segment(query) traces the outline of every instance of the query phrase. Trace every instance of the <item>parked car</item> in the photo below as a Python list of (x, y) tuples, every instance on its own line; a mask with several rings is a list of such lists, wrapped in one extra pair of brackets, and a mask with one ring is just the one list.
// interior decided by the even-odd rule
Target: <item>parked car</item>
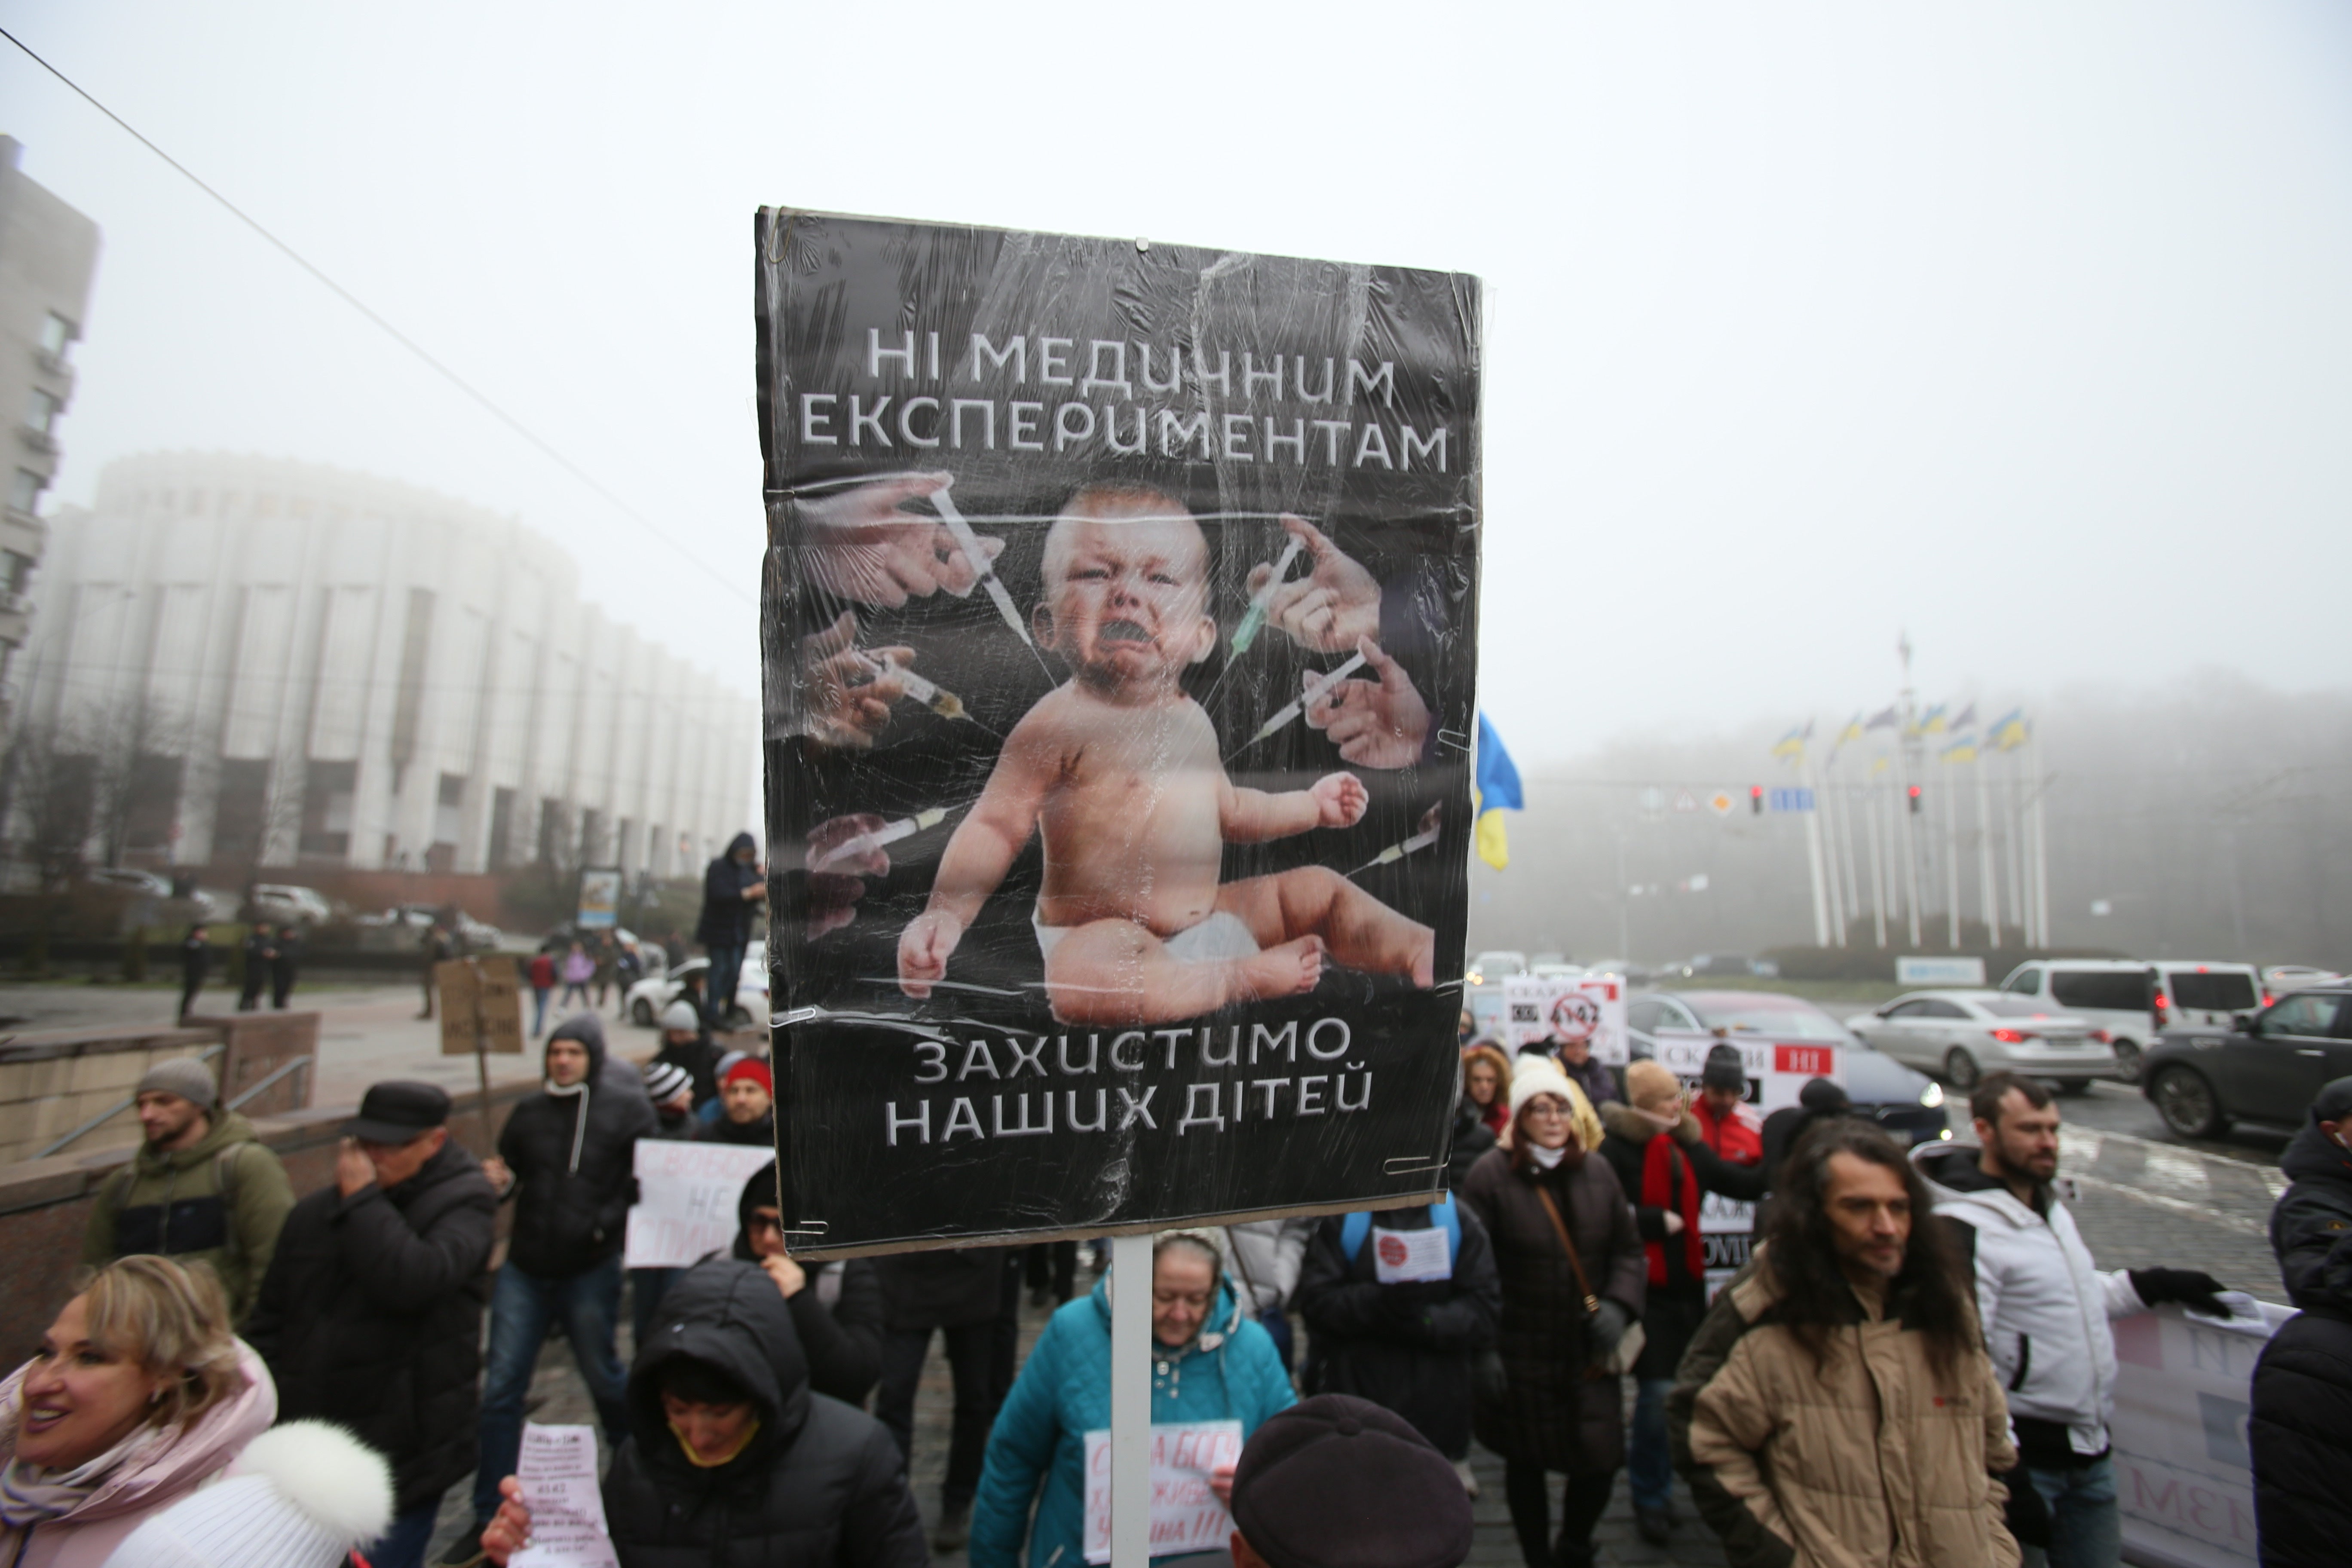
[(2147, 1050), (2143, 1092), (2175, 1133), (2185, 1138), (2217, 1138), (2239, 1119), (2290, 1127), (2300, 1124), (2322, 1085), (2352, 1073), (2352, 984), (2339, 982), (2290, 994), (2258, 1011), (2240, 1015), (2224, 1032), (2203, 1029), (2168, 1031)]
[(2306, 965), (2282, 964), (2263, 967), (2260, 972), (2264, 1006), (2290, 993), (2330, 984), (2347, 978), (2340, 973)]
[[(688, 977), (708, 973), (709, 959), (699, 956), (684, 961), (657, 976), (649, 976), (630, 987), (625, 998), (625, 1010), (631, 1021), (642, 1027), (654, 1027), (662, 1011), (685, 992)], [(765, 962), (765, 942), (756, 939), (749, 944), (738, 981), (736, 1002), (744, 1026), (765, 1023), (769, 1016), (769, 977)]]
[(1531, 964), (1529, 972), (1534, 976), (1547, 978), (1573, 979), (1580, 977), (1587, 973), (1585, 966), (1567, 962), (1547, 962)]
[[(442, 907), (409, 902), (383, 911), (358, 916), (354, 923), (364, 931), (389, 934), (388, 946), (402, 950), (418, 946), (425, 933), (446, 914)], [(464, 952), (478, 952), (497, 951), (506, 940), (500, 929), (477, 920), (460, 909), (452, 912), (451, 934)]]
[(1974, 1088), (1986, 1071), (2007, 1069), (2053, 1082), (2063, 1092), (2085, 1093), (2095, 1079), (2113, 1076), (2117, 1067), (2110, 1036), (2080, 1017), (2056, 1013), (2021, 996), (1984, 989), (1912, 992), (1874, 1011), (1848, 1018), (1848, 1027), (1890, 1058), (1937, 1076), (1963, 1092)]
[(1528, 960), (1523, 952), (1507, 950), (1493, 950), (1478, 952), (1468, 963), (1465, 984), (1474, 986), (1498, 983), (1501, 979), (1528, 973)]
[(2109, 1034), (2117, 1061), (2117, 1074), (2126, 1081), (2142, 1081), (2145, 1047), (2162, 1030), (2177, 1027), (2226, 1028), (2232, 1016), (2262, 1005), (2258, 977), (2250, 964), (2182, 961), (2063, 960), (2032, 961), (2014, 969), (2001, 985), (2002, 991), (2035, 999), (2047, 1008), (2081, 1018)]
[(124, 868), (102, 868), (88, 871), (86, 880), (93, 886), (138, 897), (161, 900), (171, 897), (171, 883), (165, 878), (147, 870)]
[(1661, 1037), (1740, 1038), (1790, 1044), (1832, 1044), (1842, 1047), (1843, 1086), (1857, 1113), (1870, 1116), (1906, 1146), (1949, 1136), (1942, 1086), (1885, 1056), (1815, 1004), (1780, 993), (1694, 991), (1642, 993), (1628, 999), (1628, 1029), (1630, 1052), (1636, 1058), (1655, 1056)]
[[(1746, 956), (1736, 954), (1697, 954), (1682, 963), (1667, 965), (1664, 973), (1667, 976), (1685, 978), (1753, 978), (1766, 973), (1765, 967)], [(1771, 965), (1770, 973), (1777, 976), (1777, 965)]]
[(252, 887), (248, 901), (255, 919), (275, 924), (316, 925), (332, 920), (334, 911), (327, 899), (313, 889), (297, 885), (257, 883)]

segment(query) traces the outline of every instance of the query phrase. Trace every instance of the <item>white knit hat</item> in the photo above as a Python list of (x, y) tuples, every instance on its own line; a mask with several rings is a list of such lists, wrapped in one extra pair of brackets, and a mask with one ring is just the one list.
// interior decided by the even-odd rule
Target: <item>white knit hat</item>
[(1523, 1055), (1517, 1059), (1510, 1089), (1509, 1104), (1514, 1122), (1528, 1101), (1538, 1095), (1549, 1094), (1559, 1097), (1569, 1106), (1570, 1121), (1580, 1145), (1589, 1151), (1597, 1149), (1604, 1135), (1601, 1121), (1582, 1089), (1569, 1079), (1553, 1059), (1547, 1056)]
[(228, 1478), (199, 1489), (142, 1523), (107, 1560), (107, 1568), (337, 1568), (354, 1548), (363, 1548), (382, 1536), (393, 1520), (394, 1481), (388, 1462), (340, 1426), (306, 1419), (282, 1425), (257, 1436), (238, 1457)]
[(703, 1022), (691, 1004), (682, 1000), (671, 1002), (660, 1016), (659, 1026), (663, 1030), (679, 1030), (699, 1032)]

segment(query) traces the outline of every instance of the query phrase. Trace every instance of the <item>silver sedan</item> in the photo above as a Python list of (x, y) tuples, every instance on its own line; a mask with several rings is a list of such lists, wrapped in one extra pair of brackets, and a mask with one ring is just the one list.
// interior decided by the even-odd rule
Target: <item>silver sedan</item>
[(2006, 1069), (2052, 1082), (2065, 1092), (2084, 1092), (2094, 1079), (2115, 1076), (2118, 1067), (2110, 1037), (2084, 1018), (2052, 1013), (2029, 1000), (1992, 990), (1940, 990), (1906, 994), (1875, 1012), (1849, 1018), (1847, 1026), (1889, 1057), (1946, 1079), (1956, 1089), (1969, 1090), (1986, 1072)]

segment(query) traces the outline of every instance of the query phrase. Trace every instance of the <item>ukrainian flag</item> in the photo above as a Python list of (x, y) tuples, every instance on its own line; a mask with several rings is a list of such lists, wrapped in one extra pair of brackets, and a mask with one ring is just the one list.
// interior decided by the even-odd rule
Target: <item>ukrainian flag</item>
[(1974, 763), (1978, 757), (1978, 744), (1973, 735), (1962, 735), (1938, 753), (1941, 760), (1948, 763)]
[(1492, 725), (1483, 713), (1479, 714), (1475, 789), (1475, 847), (1479, 857), (1498, 871), (1507, 867), (1507, 846), (1501, 811), (1524, 809), (1520, 781), (1514, 763)]
[(1788, 759), (1801, 758), (1805, 744), (1811, 734), (1812, 727), (1810, 721), (1806, 725), (1793, 729), (1772, 747), (1770, 753), (1774, 758)]
[(1943, 732), (1947, 728), (1946, 705), (1938, 704), (1927, 710), (1919, 721), (1916, 732), (1921, 734), (1935, 734)]
[(1858, 710), (1838, 736), (1837, 745), (1841, 747), (1846, 742), (1862, 741), (1864, 737), (1864, 715)]
[(1997, 720), (1989, 727), (1988, 741), (1997, 751), (2007, 752), (2023, 745), (2029, 737), (2021, 709), (2017, 709)]

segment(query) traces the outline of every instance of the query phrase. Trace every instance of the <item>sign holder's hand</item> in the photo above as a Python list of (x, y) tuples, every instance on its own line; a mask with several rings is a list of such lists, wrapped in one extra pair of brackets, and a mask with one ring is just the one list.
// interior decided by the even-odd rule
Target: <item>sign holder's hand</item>
[(347, 1199), (378, 1180), (375, 1169), (356, 1138), (345, 1137), (340, 1140), (337, 1150), (335, 1174), (339, 1192)]
[[(795, 503), (803, 524), (802, 564), (810, 580), (835, 596), (872, 606), (893, 608), (943, 590), (960, 598), (969, 595), (978, 579), (974, 567), (946, 528), (934, 519), (901, 510), (906, 502), (934, 495), (952, 483), (952, 475), (938, 472), (893, 476)], [(983, 536), (979, 544), (992, 562), (1003, 549), (1003, 539)]]
[[(1300, 517), (1285, 514), (1281, 525), (1307, 548), (1314, 564), (1307, 574), (1276, 586), (1266, 602), (1266, 618), (1298, 645), (1317, 652), (1330, 653), (1353, 648), (1360, 639), (1378, 636), (1381, 596), (1379, 584), (1365, 568), (1339, 549), (1326, 535)], [(1271, 581), (1272, 566), (1262, 563), (1250, 572), (1245, 585), (1253, 596)]]
[(778, 1254), (761, 1259), (759, 1266), (775, 1284), (783, 1299), (789, 1300), (799, 1293), (806, 1285), (805, 1270), (787, 1255)]
[(530, 1544), (530, 1513), (523, 1500), (521, 1484), (518, 1478), (509, 1474), (498, 1484), (502, 1500), (497, 1512), (481, 1535), (479, 1544), (488, 1561), (503, 1568), (512, 1554)]

